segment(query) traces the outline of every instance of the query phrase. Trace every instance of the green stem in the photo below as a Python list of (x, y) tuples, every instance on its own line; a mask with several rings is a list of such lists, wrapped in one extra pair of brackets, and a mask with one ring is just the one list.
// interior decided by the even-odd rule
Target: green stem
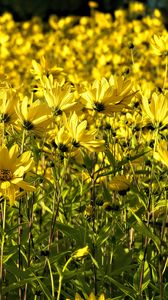
[(5, 237), (5, 231), (6, 215), (6, 196), (4, 199), (4, 205), (2, 211), (3, 209), (3, 216), (2, 231), (1, 249), (0, 267), (0, 285), (1, 287), (0, 300), (2, 299), (2, 291), (3, 275), (3, 253), (4, 249)]
[[(22, 228), (21, 224), (22, 224), (21, 206), (21, 204), (22, 200), (20, 198), (19, 203), (19, 209), (18, 224), (18, 250), (19, 254), (17, 255), (19, 256), (18, 261), (19, 265), (19, 269), (20, 271), (22, 267), (22, 263), (21, 248), (21, 242)], [(22, 298), (22, 288), (19, 288), (19, 300), (23, 299)]]
[(54, 289), (54, 283), (52, 271), (50, 262), (48, 258), (46, 258), (49, 270), (50, 274), (51, 284), (52, 296), (53, 300), (55, 295), (54, 294), (55, 287)]
[(65, 264), (62, 270), (62, 272), (60, 272), (59, 277), (59, 284), (58, 289), (57, 300), (60, 300), (61, 292), (63, 278), (63, 274), (65, 271), (69, 263), (72, 261), (73, 257), (70, 257)]
[(24, 149), (25, 135), (25, 130), (23, 130), (22, 138), (21, 149), (20, 151), (22, 155)]

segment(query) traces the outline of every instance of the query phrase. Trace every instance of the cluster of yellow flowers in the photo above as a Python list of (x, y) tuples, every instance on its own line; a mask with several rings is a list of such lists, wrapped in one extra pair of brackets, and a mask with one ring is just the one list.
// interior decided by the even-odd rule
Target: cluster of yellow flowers
[[(167, 140), (168, 110), (167, 75), (168, 35), (162, 23), (162, 19), (159, 11), (155, 10), (152, 18), (144, 14), (142, 20), (129, 20), (125, 12), (121, 10), (115, 11), (115, 21), (110, 14), (103, 14), (93, 9), (92, 17), (68, 17), (59, 19), (55, 16), (50, 17), (48, 24), (43, 24), (39, 18), (35, 17), (30, 21), (19, 23), (15, 22), (10, 14), (6, 13), (0, 17), (1, 32), (0, 37), (0, 51), (1, 55), (0, 76), (0, 145), (0, 195), (8, 197), (12, 205), (20, 188), (27, 190), (34, 190), (31, 184), (24, 182), (25, 175), (32, 170), (40, 171), (40, 165), (34, 167), (31, 152), (23, 149), (28, 147), (28, 143), (36, 140), (39, 151), (41, 150), (53, 161), (57, 157), (74, 159), (81, 163), (85, 154), (90, 155), (97, 153), (100, 161), (109, 163), (109, 159), (102, 154), (110, 151), (118, 161), (129, 155), (135, 155), (138, 149), (151, 149), (151, 142), (154, 143), (154, 157), (167, 165), (168, 156), (166, 138)], [(115, 190), (119, 190), (117, 183), (123, 179), (128, 186), (128, 177), (123, 174), (118, 174), (108, 186)], [(144, 13), (144, 8), (141, 4), (129, 7), (130, 13), (136, 13), (136, 9)]]

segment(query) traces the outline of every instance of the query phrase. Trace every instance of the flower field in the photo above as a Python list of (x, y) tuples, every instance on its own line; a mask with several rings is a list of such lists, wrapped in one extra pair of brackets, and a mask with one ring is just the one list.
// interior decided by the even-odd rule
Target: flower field
[(130, 4), (128, 10), (116, 10), (114, 19), (110, 14), (98, 12), (94, 4), (90, 2), (91, 17), (70, 16), (59, 18), (54, 15), (50, 16), (48, 23), (43, 23), (39, 17), (33, 17), (30, 21), (16, 22), (10, 13), (4, 13), (0, 18), (0, 208), (1, 248), (0, 263), (0, 300), (44, 300), (97, 300), (124, 300), (128, 299), (141, 300), (168, 300), (168, 186), (167, 182), (168, 162), (168, 34), (159, 11), (155, 9), (151, 15), (147, 15), (144, 6), (139, 3)]

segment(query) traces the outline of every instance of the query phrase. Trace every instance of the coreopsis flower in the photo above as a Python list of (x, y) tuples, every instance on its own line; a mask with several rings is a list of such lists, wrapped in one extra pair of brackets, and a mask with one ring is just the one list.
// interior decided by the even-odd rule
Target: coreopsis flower
[(69, 151), (71, 146), (70, 140), (71, 141), (70, 137), (65, 127), (61, 127), (57, 132), (55, 138), (55, 143), (57, 147), (60, 152), (65, 153)]
[(154, 92), (151, 97), (150, 103), (147, 97), (142, 97), (142, 109), (144, 116), (143, 124), (152, 124), (154, 128), (156, 128), (163, 129), (168, 123), (168, 94), (158, 94), (155, 92)]
[[(91, 293), (90, 294), (87, 299), (90, 300), (105, 300), (105, 295), (103, 293), (97, 298), (93, 292)], [(75, 300), (83, 300), (83, 299), (77, 292), (75, 295)], [(70, 299), (65, 299), (68, 300)]]
[(67, 128), (69, 136), (71, 137), (71, 143), (74, 149), (77, 148), (81, 147), (85, 148), (91, 152), (96, 151), (103, 151), (105, 142), (103, 139), (96, 139), (96, 136), (97, 130), (94, 129), (90, 130), (86, 129), (87, 127), (87, 122), (86, 120), (80, 121), (76, 113), (74, 112), (68, 120), (64, 113), (64, 123), (66, 128)]
[(63, 111), (66, 111), (70, 109), (76, 105), (76, 102), (74, 98), (74, 93), (71, 92), (71, 88), (70, 85), (66, 85), (62, 86), (59, 82), (55, 81), (53, 81), (53, 76), (51, 75), (50, 74), (49, 78), (45, 77), (43, 77), (44, 89), (44, 96), (48, 104), (48, 105), (52, 110), (54, 116), (56, 116), (61, 115)]
[(56, 77), (57, 77), (63, 72), (63, 68), (56, 66), (50, 59), (46, 60), (44, 56), (42, 56), (40, 60), (40, 64), (39, 62), (38, 64), (36, 60), (32, 60), (32, 64), (33, 68), (31, 71), (35, 76), (36, 79), (42, 79), (42, 78), (44, 75), (47, 76), (51, 74)]
[(161, 162), (168, 167), (168, 143), (164, 140), (162, 140), (158, 145), (156, 151), (154, 153), (154, 158), (159, 161)]
[(81, 96), (85, 104), (86, 108), (91, 109), (100, 113), (103, 113), (109, 116), (113, 114), (114, 112), (118, 112), (122, 111), (123, 108), (129, 108), (128, 105), (136, 93), (132, 91), (133, 85), (132, 87), (132, 82), (129, 80), (125, 80), (121, 77), (117, 78), (118, 77), (111, 76), (109, 80), (109, 81), (105, 78), (104, 77), (99, 81), (100, 80), (95, 80), (92, 85), (91, 89), (89, 89), (85, 92), (81, 94)]
[(4, 123), (4, 125), (10, 124), (14, 124), (17, 119), (17, 115), (15, 109), (16, 105), (18, 100), (17, 99), (16, 94), (8, 89), (5, 89), (0, 91), (0, 122)]
[[(95, 296), (93, 292), (89, 295), (88, 300), (96, 300), (96, 296)], [(103, 293), (97, 298), (99, 300), (105, 300), (105, 297)]]
[(168, 34), (161, 36), (159, 36), (155, 34), (151, 40), (151, 46), (153, 50), (154, 54), (158, 55), (159, 56), (167, 56), (168, 54)]
[(21, 188), (26, 191), (34, 191), (35, 189), (34, 187), (24, 180), (24, 177), (28, 171), (32, 169), (33, 165), (33, 160), (31, 157), (31, 152), (29, 151), (24, 152), (21, 156), (19, 153), (19, 148), (17, 144), (14, 144), (10, 149), (10, 150), (4, 145), (0, 147), (0, 195), (8, 198), (11, 206), (15, 201), (16, 195), (16, 194), (19, 190)]
[(73, 254), (73, 258), (76, 259), (80, 259), (88, 255), (89, 253), (89, 247), (87, 246), (84, 247), (79, 249)]
[(26, 95), (23, 99), (21, 104), (18, 102), (15, 110), (18, 117), (18, 122), (21, 128), (32, 132), (37, 136), (45, 133), (48, 128), (49, 124), (50, 126), (52, 122), (52, 117), (51, 112), (47, 104), (45, 103), (41, 103), (40, 100), (36, 100), (35, 102), (31, 103)]

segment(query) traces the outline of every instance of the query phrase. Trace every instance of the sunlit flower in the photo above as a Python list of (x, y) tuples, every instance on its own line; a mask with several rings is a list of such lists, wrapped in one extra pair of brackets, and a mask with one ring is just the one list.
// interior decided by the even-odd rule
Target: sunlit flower
[(132, 84), (130, 80), (125, 80), (121, 77), (117, 78), (113, 76), (111, 76), (109, 80), (109, 82), (106, 78), (102, 78), (99, 82), (99, 80), (95, 80), (93, 83), (92, 87), (85, 92), (81, 94), (81, 96), (86, 106), (86, 108), (91, 109), (100, 113), (103, 113), (109, 116), (113, 113), (122, 111), (123, 108), (129, 108), (128, 105), (136, 93), (132, 91)]
[(103, 139), (96, 139), (96, 136), (97, 130), (93, 129), (94, 130), (87, 130), (87, 122), (86, 120), (80, 121), (76, 113), (74, 112), (70, 118), (68, 120), (64, 114), (64, 119), (65, 125), (71, 138), (71, 142), (73, 147), (76, 148), (83, 147), (92, 152), (95, 151), (101, 151), (105, 148), (103, 147), (105, 142)]
[[(93, 292), (91, 293), (90, 294), (87, 299), (90, 300), (105, 300), (105, 297), (103, 293), (98, 297), (97, 298)], [(83, 299), (77, 292), (75, 295), (75, 300), (83, 300)], [(66, 300), (68, 300), (67, 298)]]
[(151, 40), (151, 46), (153, 50), (154, 54), (158, 55), (159, 56), (167, 56), (168, 54), (168, 34), (161, 36), (159, 36), (155, 34)]
[(33, 74), (34, 74), (36, 79), (42, 79), (43, 75), (48, 76), (51, 74), (55, 77), (56, 77), (63, 72), (63, 68), (56, 66), (57, 65), (53, 63), (53, 61), (45, 59), (45, 58), (46, 57), (42, 56), (39, 64), (36, 60), (32, 60), (33, 69), (31, 70)]
[(84, 247), (79, 249), (73, 254), (73, 258), (76, 259), (80, 259), (88, 255), (89, 253), (89, 247), (87, 246)]
[(42, 103), (38, 100), (32, 103), (30, 103), (28, 98), (29, 97), (25, 96), (20, 105), (19, 101), (16, 107), (16, 113), (18, 117), (18, 121), (22, 129), (33, 132), (36, 135), (40, 135), (44, 133), (51, 124), (52, 119), (51, 112), (47, 104), (43, 103)]
[(154, 158), (159, 161), (160, 161), (165, 165), (168, 167), (168, 143), (164, 140), (162, 140), (158, 145), (156, 151), (155, 153), (154, 151)]
[(61, 115), (63, 111), (66, 111), (72, 108), (76, 103), (75, 98), (74, 100), (74, 95), (71, 91), (71, 89), (70, 85), (66, 85), (64, 86), (60, 85), (60, 83), (56, 81), (53, 81), (53, 77), (51, 76), (48, 77), (50, 78), (45, 77), (43, 78), (44, 86), (44, 96), (47, 102), (49, 107), (51, 108), (54, 115), (55, 116)]
[(16, 105), (18, 101), (17, 95), (15, 93), (8, 89), (4, 89), (3, 92), (1, 89), (0, 94), (0, 122), (4, 123), (5, 125), (10, 124), (14, 124), (17, 119), (17, 115), (15, 109)]
[(71, 145), (70, 142), (71, 140), (69, 135), (65, 127), (61, 127), (56, 133), (55, 139), (55, 143), (57, 147), (60, 152), (65, 153), (69, 151)]
[(161, 129), (165, 127), (168, 123), (168, 95), (160, 94), (158, 94), (154, 92), (151, 97), (150, 102), (147, 97), (142, 97), (142, 110), (144, 114), (144, 121), (143, 119), (144, 124), (152, 124), (154, 128), (159, 128)]
[(2, 196), (6, 196), (9, 200), (11, 205), (13, 204), (15, 200), (16, 194), (19, 190), (21, 188), (26, 191), (33, 191), (36, 189), (28, 183), (23, 179), (26, 173), (32, 168), (33, 164), (33, 160), (31, 157), (31, 153), (30, 151), (24, 152), (21, 156), (19, 153), (19, 149), (18, 145), (14, 144), (10, 149), (10, 150), (4, 145), (0, 147), (0, 195)]

